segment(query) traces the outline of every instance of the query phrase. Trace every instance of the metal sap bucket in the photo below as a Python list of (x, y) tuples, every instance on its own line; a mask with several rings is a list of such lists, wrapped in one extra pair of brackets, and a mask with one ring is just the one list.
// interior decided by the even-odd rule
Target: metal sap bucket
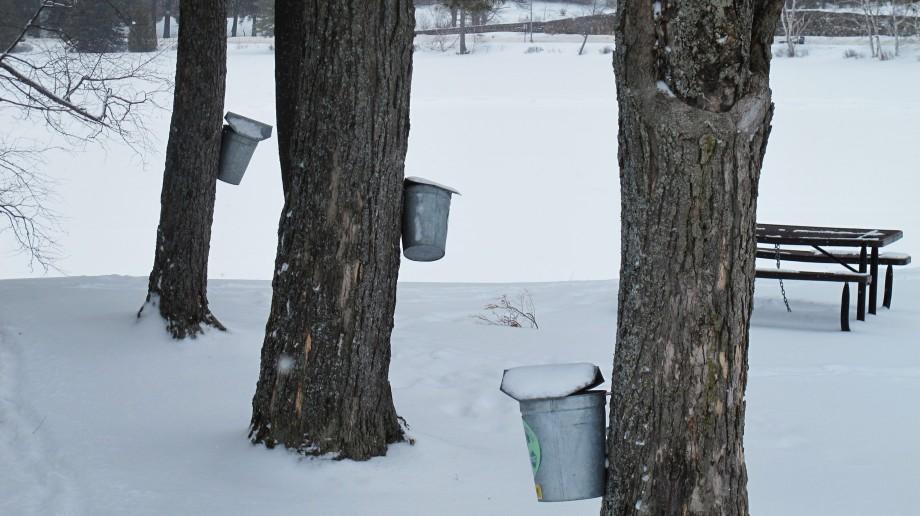
[(404, 184), (404, 201), (402, 223), (402, 242), (404, 255), (410, 260), (424, 262), (437, 261), (445, 255), (451, 195), (460, 193), (454, 189), (419, 177), (406, 177)]
[(272, 126), (229, 112), (225, 117), (229, 125), (224, 126), (222, 134), (221, 151), (218, 179), (230, 184), (238, 185), (241, 181), (258, 143), (270, 137), (272, 133)]
[[(582, 390), (561, 397), (519, 400), (527, 446), (533, 474), (537, 499), (541, 502), (557, 502), (589, 499), (603, 496), (606, 485), (606, 447), (605, 422), (606, 392), (599, 390)], [(597, 377), (588, 384), (590, 389), (604, 381), (598, 369)]]

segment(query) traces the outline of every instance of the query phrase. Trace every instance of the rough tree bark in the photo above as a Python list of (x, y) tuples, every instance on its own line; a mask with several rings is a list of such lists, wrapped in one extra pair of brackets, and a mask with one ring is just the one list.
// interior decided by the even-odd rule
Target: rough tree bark
[(174, 101), (161, 197), (161, 214), (157, 232), (155, 258), (149, 281), (147, 301), (141, 311), (149, 305), (155, 306), (166, 322), (168, 331), (176, 338), (198, 335), (204, 325), (224, 329), (209, 309), (206, 291), (208, 258), (219, 161), (224, 101), (226, 66), (226, 0), (201, 0), (180, 3), (181, 25), (179, 31)]
[(748, 507), (743, 440), (749, 321), (753, 296), (756, 203), (760, 170), (769, 134), (773, 108), (768, 81), (771, 43), (783, 0), (725, 2), (720, 0), (655, 2), (626, 0), (619, 3), (614, 61), (619, 109), (619, 160), (622, 202), (622, 243), (617, 340), (614, 363), (608, 449), (608, 484), (601, 515), (747, 515)]
[(398, 268), (404, 161), (407, 147), (414, 16), (412, 0), (313, 2), (301, 6), (297, 24), (285, 22), (284, 10), (298, 3), (294, 0), (279, 0), (276, 33), (282, 42), (306, 42), (299, 52), (276, 52), (276, 69), (290, 67), (300, 74), (297, 89), (279, 89), (279, 100), (294, 114), (279, 126), (283, 162), (289, 183), (280, 223), (272, 305), (262, 350), (261, 371), (254, 399), (250, 438), (271, 448), (279, 444), (306, 454), (335, 454), (340, 458), (365, 459), (386, 453), (387, 445), (403, 438), (393, 402), (388, 374)]
[(275, 0), (275, 54), (276, 120), (282, 184), (285, 197), (290, 188), (290, 171), (295, 168), (291, 160), (291, 150), (292, 139), (280, 136), (293, 134), (295, 122), (305, 106), (299, 105), (299, 95), (302, 90), (301, 82), (304, 78), (302, 71), (304, 64), (302, 57), (303, 49), (307, 48), (307, 31), (302, 28), (309, 20), (310, 13), (303, 6), (303, 2), (299, 0)]

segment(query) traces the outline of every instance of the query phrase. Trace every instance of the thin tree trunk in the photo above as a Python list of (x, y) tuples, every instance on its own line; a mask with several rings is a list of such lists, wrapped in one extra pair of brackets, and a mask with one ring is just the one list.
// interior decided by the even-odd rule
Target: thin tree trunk
[(450, 8), (451, 18), (451, 27), (455, 27), (457, 26), (458, 18), (458, 8), (456, 7), (452, 7)]
[(784, 6), (781, 12), (781, 23), (785, 35), (787, 50), (787, 57), (796, 57), (795, 47), (797, 42), (795, 41), (796, 35), (795, 27), (797, 19), (797, 14), (795, 8), (795, 3), (793, 0), (791, 9)]
[(163, 35), (161, 36), (165, 39), (171, 37), (171, 11), (169, 7), (167, 7), (164, 16)]
[(161, 197), (161, 213), (156, 242), (154, 266), (150, 275), (146, 305), (154, 305), (166, 322), (168, 331), (176, 338), (198, 335), (204, 325), (224, 329), (208, 308), (207, 291), (207, 268), (220, 151), (226, 68), (226, 0), (198, 0), (181, 2), (181, 24), (178, 45), (174, 100)]
[(231, 31), (231, 37), (237, 37), (238, 24), (239, 16), (238, 12), (234, 12)]
[(466, 45), (466, 11), (464, 8), (460, 8), (459, 19), (460, 17), (460, 48), (459, 52), (462, 56), (468, 53)]
[(783, 1), (769, 0), (727, 5), (719, 0), (668, 3), (658, 15), (643, 0), (620, 1), (614, 55), (619, 111), (619, 156), (622, 202), (622, 243), (617, 340), (614, 362), (608, 448), (608, 484), (601, 515), (747, 515), (748, 510), (743, 440), (749, 321), (753, 297), (756, 205), (759, 174), (769, 134), (773, 108), (768, 82), (771, 43)]
[(900, 31), (899, 22), (896, 11), (896, 3), (892, 2), (890, 6), (891, 10), (891, 25), (892, 35), (894, 36), (895, 50), (894, 55), (899, 57), (900, 53)]
[[(279, 130), (279, 139), (287, 140), (288, 191), (280, 222), (272, 305), (262, 350), (261, 371), (254, 399), (250, 438), (271, 448), (279, 444), (306, 454), (335, 454), (340, 458), (365, 459), (386, 453), (387, 445), (403, 438), (394, 405), (388, 375), (398, 269), (404, 162), (408, 139), (414, 8), (407, 0), (382, 0), (378, 2), (319, 2), (303, 5), (297, 0), (277, 1), (279, 23), (285, 11), (301, 4), (299, 23), (282, 22), (275, 28), (286, 50), (276, 54), (276, 69), (290, 67), (301, 75), (297, 89), (281, 89), (278, 102), (297, 100), (286, 107), (294, 113)], [(287, 52), (293, 41), (304, 41), (311, 52)], [(296, 36), (281, 32), (297, 30)]]

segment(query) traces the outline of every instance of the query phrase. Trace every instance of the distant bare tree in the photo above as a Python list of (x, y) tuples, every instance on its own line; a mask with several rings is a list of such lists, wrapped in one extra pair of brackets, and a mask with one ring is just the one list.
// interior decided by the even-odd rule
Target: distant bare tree
[(48, 194), (47, 181), (37, 170), (40, 161), (41, 151), (27, 147), (20, 147), (14, 142), (0, 141), (0, 217), (3, 221), (0, 232), (9, 231), (18, 249), (27, 254), (31, 265), (47, 270), (52, 267), (58, 251), (58, 247), (53, 237), (55, 217), (44, 205)]
[(780, 21), (784, 31), (785, 36), (786, 52), (788, 57), (796, 57), (796, 48), (810, 21), (810, 16), (808, 12), (801, 9), (799, 0), (786, 0), (781, 13)]
[(887, 56), (881, 47), (880, 32), (881, 19), (883, 15), (881, 2), (874, 0), (856, 0), (856, 3), (860, 10), (864, 20), (864, 29), (870, 45), (871, 56), (876, 58), (885, 59)]
[(891, 33), (894, 39), (894, 55), (899, 57), (900, 53), (902, 36), (909, 28), (908, 18), (913, 18), (915, 24), (917, 21), (917, 13), (918, 3), (911, 0), (892, 0), (890, 7), (889, 20)]
[(453, 15), (455, 11), (459, 20), (460, 32), (459, 36), (460, 46), (459, 54), (463, 55), (469, 53), (466, 43), (466, 35), (467, 19), (469, 18), (473, 25), (480, 25), (485, 24), (492, 20), (504, 5), (505, 0), (443, 0), (443, 5), (449, 9)]
[[(582, 12), (582, 16), (593, 16), (601, 14), (607, 14), (613, 10), (613, 8), (609, 6), (609, 3), (602, 0), (592, 0), (592, 4), (589, 8), (585, 8)], [(583, 36), (583, 40), (578, 52), (578, 55), (583, 55), (586, 44), (590, 33), (589, 24), (585, 24), (585, 30)]]
[[(156, 56), (132, 57), (122, 54), (68, 52), (67, 35), (60, 28), (42, 25), (41, 20), (49, 19), (48, 11), (72, 8), (73, 2), (48, 0), (38, 3), (26, 22), (0, 49), (0, 112), (14, 111), (22, 121), (35, 120), (68, 142), (88, 142), (103, 136), (116, 138), (138, 150), (146, 146), (144, 119), (138, 111), (140, 105), (154, 102), (155, 94), (168, 89), (169, 81), (152, 71), (149, 65)], [(10, 135), (0, 133), (0, 214), (21, 250), (29, 255), (32, 264), (46, 269), (52, 265), (55, 247), (51, 233), (53, 217), (44, 203), (49, 190), (38, 169), (42, 151), (21, 140), (10, 140)], [(59, 35), (61, 40), (33, 42), (34, 49), (26, 54), (16, 52), (28, 32), (36, 30)]]

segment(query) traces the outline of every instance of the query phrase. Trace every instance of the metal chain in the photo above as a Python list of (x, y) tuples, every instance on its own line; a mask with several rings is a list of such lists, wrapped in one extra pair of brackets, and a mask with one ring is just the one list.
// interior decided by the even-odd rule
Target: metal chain
[[(791, 313), (792, 312), (786, 293), (783, 280), (780, 277), (779, 283), (781, 290), (782, 295), (785, 306), (787, 308), (787, 312)], [(780, 244), (775, 244), (776, 256), (776, 266), (778, 270), (782, 268), (781, 267)]]

